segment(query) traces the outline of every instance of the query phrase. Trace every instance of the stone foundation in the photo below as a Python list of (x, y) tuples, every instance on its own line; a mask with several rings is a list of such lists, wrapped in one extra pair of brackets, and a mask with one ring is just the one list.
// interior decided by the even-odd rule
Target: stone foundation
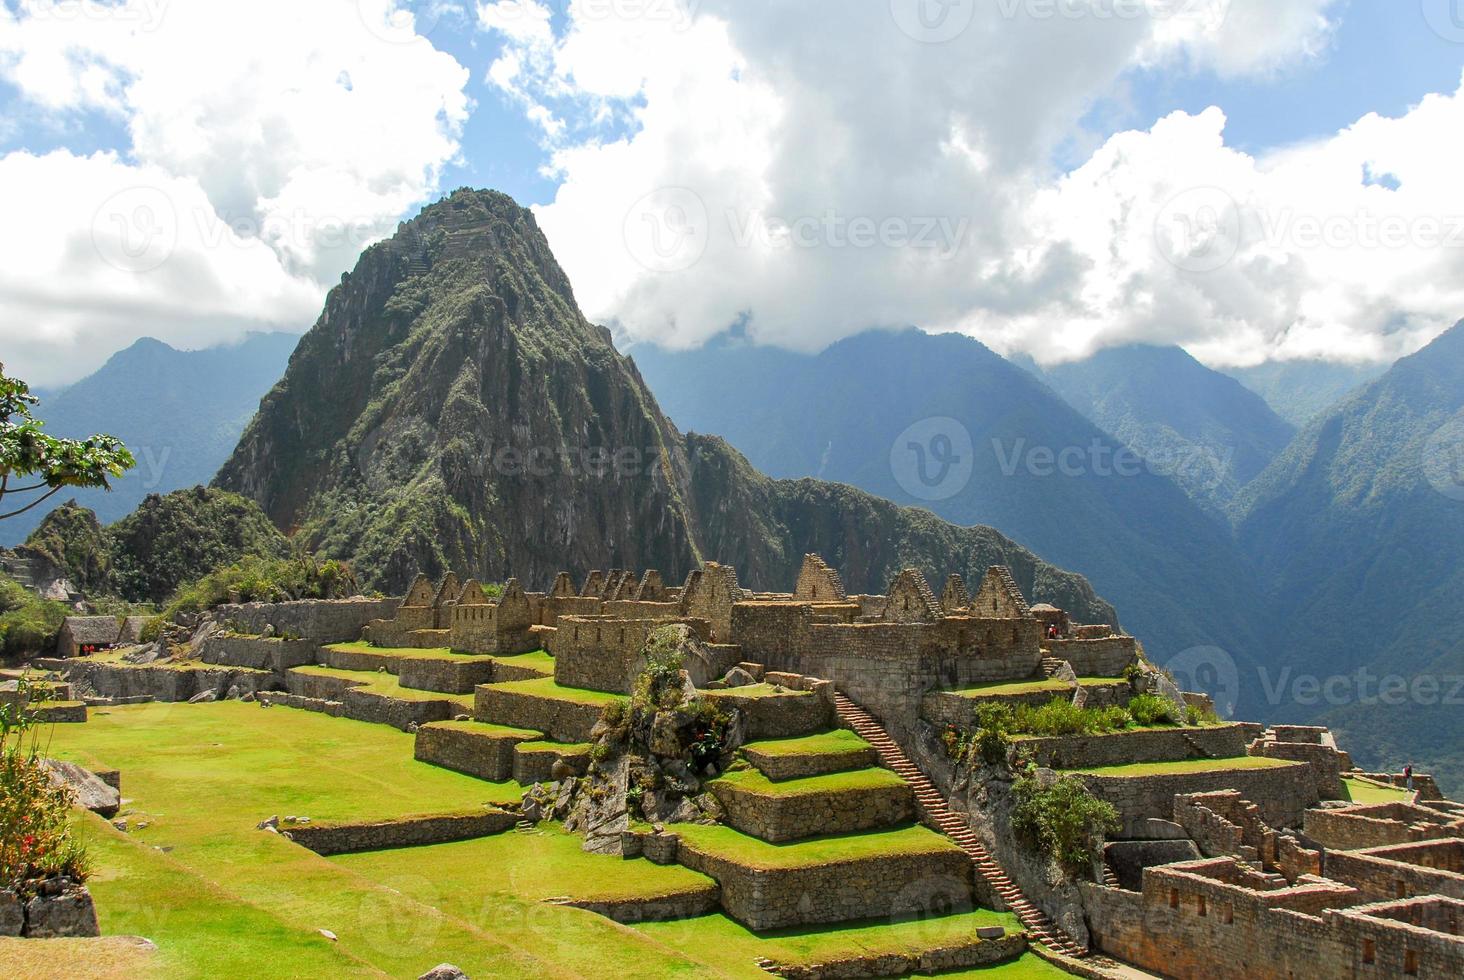
[(1179, 761), (1206, 758), (1225, 758), (1245, 755), (1248, 742), (1247, 733), (1240, 725), (1228, 725), (1223, 727), (1200, 729), (1169, 729), (1124, 732), (1102, 735), (1054, 738), (1022, 738), (1014, 741), (1014, 750), (1030, 756), (1040, 766), (1063, 769), (1112, 766), (1134, 763)]
[(519, 819), (516, 815), (502, 810), (489, 808), (468, 813), (408, 817), (382, 822), (338, 824), (328, 823), (287, 826), (281, 832), (301, 845), (323, 856), (447, 843), (495, 835), (513, 828)]
[(772, 843), (786, 842), (817, 836), (849, 833), (892, 826), (912, 819), (914, 815), (914, 797), (909, 785), (901, 782), (885, 786), (804, 793), (758, 793), (727, 779), (711, 781), (708, 787), (726, 812), (725, 822), (738, 831)]
[[(695, 844), (683, 838), (680, 849), (681, 864), (716, 879), (721, 888), (722, 904), (728, 915), (755, 931), (871, 919), (887, 919), (899, 913), (902, 900), (916, 906), (929, 888), (939, 884), (941, 894), (956, 893), (970, 894), (972, 867), (969, 856), (956, 850), (928, 854), (883, 856), (802, 868), (758, 869), (736, 864), (699, 850)], [(921, 883), (915, 891), (905, 887), (911, 883)]]
[(417, 760), (436, 765), (492, 782), (503, 782), (513, 778), (515, 748), (519, 743), (540, 739), (540, 733), (494, 727), (474, 722), (440, 722), (421, 726), (416, 735), (414, 756)]
[(474, 717), (481, 721), (511, 727), (541, 731), (555, 741), (579, 744), (591, 741), (591, 732), (604, 710), (598, 705), (559, 700), (490, 685), (476, 687)]

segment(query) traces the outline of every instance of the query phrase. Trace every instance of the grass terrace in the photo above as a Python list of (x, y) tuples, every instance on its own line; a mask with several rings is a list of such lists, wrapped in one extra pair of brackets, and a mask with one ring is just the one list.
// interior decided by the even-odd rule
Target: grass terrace
[(903, 778), (888, 770), (877, 767), (780, 781), (773, 781), (756, 769), (737, 770), (719, 777), (718, 782), (731, 784), (747, 792), (770, 797), (794, 797), (804, 795), (894, 788), (906, 785)]
[(708, 690), (701, 692), (704, 696), (712, 698), (723, 698), (748, 699), (774, 697), (813, 697), (810, 692), (792, 690), (765, 683), (758, 684), (720, 690)]
[(755, 741), (744, 746), (744, 751), (780, 758), (811, 755), (859, 754), (868, 751), (870, 744), (849, 729), (838, 729), (830, 732), (795, 738)]
[(623, 703), (629, 700), (623, 695), (585, 689), (573, 688), (560, 685), (550, 676), (536, 679), (487, 685), (493, 689), (522, 694), (545, 699), (563, 701), (603, 708), (613, 703)]
[[(961, 697), (977, 698), (988, 697), (1005, 697), (1038, 694), (1050, 691), (1055, 694), (1062, 694), (1071, 690), (1069, 683), (1061, 680), (1049, 679), (1037, 681), (1001, 682), (983, 684), (952, 690), (945, 693)], [(1105, 677), (1107, 678), (1079, 678), (1078, 683), (1083, 686), (1110, 686), (1122, 682), (1121, 678)]]
[(1413, 795), (1405, 789), (1383, 785), (1372, 781), (1345, 777), (1342, 781), (1348, 800), (1359, 805), (1386, 803), (1405, 802)]
[[(412, 760), (412, 737), (385, 726), (253, 704), (224, 702), (200, 705), (152, 704), (94, 710), (89, 724), (55, 728), (51, 754), (95, 768), (121, 769), (129, 834), (90, 814), (76, 816), (98, 870), (91, 882), (105, 936), (144, 935), (159, 946), (149, 954), (122, 940), (0, 940), (0, 976), (110, 977), (414, 977), (446, 960), (473, 976), (559, 978), (621, 976), (766, 978), (755, 963), (764, 956), (794, 963), (865, 951), (929, 947), (988, 923), (1018, 928), (1010, 916), (987, 912), (900, 923), (881, 922), (758, 936), (720, 915), (632, 928), (545, 899), (605, 900), (670, 895), (707, 887), (709, 879), (682, 867), (585, 854), (576, 839), (551, 826), (460, 843), (324, 858), (255, 825), (269, 815), (307, 815), (315, 822), (393, 819), (422, 812), (443, 813), (518, 799), (521, 786), (490, 783)], [(777, 866), (951, 847), (932, 832), (917, 827), (774, 847), (720, 828), (689, 826), (685, 836)], [(1030, 978), (1058, 975), (1031, 954), (1014, 963), (952, 976)]]
[(914, 826), (811, 839), (782, 844), (771, 844), (724, 826), (686, 825), (671, 825), (668, 830), (681, 837), (684, 845), (736, 864), (761, 870), (784, 870), (895, 855), (919, 855), (960, 850), (948, 839), (921, 826)]
[(543, 739), (543, 733), (534, 730), (511, 727), (476, 721), (441, 721), (430, 723), (432, 728), (459, 731), (485, 737), (519, 738), (537, 742)]
[(1229, 758), (1192, 760), (1135, 764), (1115, 766), (1086, 768), (1070, 771), (1090, 775), (1117, 777), (1136, 777), (1166, 775), (1182, 775), (1221, 771), (1256, 770), (1296, 767), (1306, 765), (1294, 761), (1252, 756), (1240, 756)]
[[(1013, 915), (984, 910), (906, 921), (847, 924), (804, 930), (785, 930), (757, 933), (724, 916), (708, 916), (676, 922), (638, 924), (634, 930), (681, 950), (715, 949), (734, 962), (752, 962), (765, 957), (789, 966), (816, 965), (849, 955), (898, 954), (968, 941), (979, 927), (1001, 925), (1014, 932), (1022, 928)], [(998, 977), (1002, 980), (1040, 980), (1068, 976), (1030, 953), (1015, 962), (977, 970), (943, 973), (942, 977)]]
[(375, 671), (355, 671), (314, 665), (292, 668), (291, 673), (320, 677), (332, 678), (350, 682), (353, 687), (360, 691), (409, 702), (452, 701), (462, 706), (465, 713), (472, 711), (474, 697), (470, 694), (455, 695), (403, 687), (396, 675)]

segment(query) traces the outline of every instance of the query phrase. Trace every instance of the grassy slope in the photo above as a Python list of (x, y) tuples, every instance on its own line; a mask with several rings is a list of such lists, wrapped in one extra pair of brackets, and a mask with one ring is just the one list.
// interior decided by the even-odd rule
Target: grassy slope
[(558, 700), (603, 707), (612, 703), (627, 701), (624, 696), (610, 693), (561, 686), (550, 677), (531, 680), (490, 685), (494, 688), (547, 699)]
[(905, 781), (893, 772), (877, 767), (858, 770), (774, 782), (756, 769), (733, 771), (719, 778), (720, 782), (731, 784), (745, 791), (765, 796), (797, 796), (811, 794), (891, 788), (904, 785)]
[[(447, 812), (517, 797), (515, 784), (490, 784), (411, 760), (411, 738), (386, 727), (284, 709), (223, 702), (211, 705), (148, 705), (95, 711), (91, 723), (55, 729), (51, 754), (92, 765), (122, 768), (131, 834), (118, 833), (98, 817), (80, 817), (100, 870), (93, 882), (105, 933), (148, 936), (160, 947), (140, 972), (129, 949), (97, 959), (95, 944), (61, 944), (48, 951), (47, 969), (56, 976), (416, 976), (442, 960), (454, 962), (475, 976), (764, 976), (753, 963), (761, 955), (797, 959), (869, 949), (897, 949), (991, 921), (1013, 927), (1011, 917), (988, 912), (926, 922), (849, 926), (756, 936), (721, 915), (631, 930), (584, 911), (543, 904), (544, 897), (606, 898), (674, 892), (705, 881), (687, 869), (587, 855), (558, 830), (326, 860), (254, 826), (269, 814), (309, 815), (316, 820), (387, 818), (418, 812)], [(1030, 954), (1017, 963), (962, 975), (1030, 977), (1055, 975)], [(883, 836), (901, 849), (947, 846), (926, 830), (911, 828)], [(868, 850), (874, 834), (814, 843), (825, 851)], [(10, 948), (0, 943), (0, 975), (30, 975)]]
[(1367, 804), (1405, 802), (1410, 795), (1406, 790), (1387, 787), (1361, 780), (1344, 778), (1343, 783), (1349, 800), (1358, 804)]
[(1142, 763), (1115, 766), (1086, 768), (1072, 771), (1093, 775), (1131, 777), (1159, 775), (1174, 775), (1218, 771), (1249, 770), (1292, 767), (1304, 765), (1293, 761), (1250, 756), (1242, 756), (1222, 759), (1201, 759), (1170, 762)]
[(795, 738), (755, 741), (744, 746), (744, 751), (752, 751), (769, 756), (784, 757), (811, 755), (819, 756), (860, 753), (868, 749), (869, 744), (853, 732), (846, 729), (837, 729), (830, 732)]
[(473, 706), (473, 694), (455, 695), (403, 687), (396, 675), (380, 672), (348, 670), (319, 666), (304, 666), (291, 669), (299, 674), (340, 679), (355, 682), (359, 690), (407, 701), (453, 701), (463, 706), (465, 711), (471, 711)]
[(672, 828), (688, 846), (743, 865), (763, 869), (795, 869), (830, 862), (848, 861), (893, 854), (918, 855), (956, 850), (956, 846), (947, 839), (921, 826), (911, 826), (894, 830), (881, 830), (818, 838), (782, 844), (771, 844), (722, 826), (676, 825)]

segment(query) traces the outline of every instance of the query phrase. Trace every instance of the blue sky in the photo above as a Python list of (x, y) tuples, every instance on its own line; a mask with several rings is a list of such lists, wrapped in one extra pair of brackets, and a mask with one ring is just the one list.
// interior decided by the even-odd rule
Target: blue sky
[[(1104, 0), (424, 0), (404, 19), (397, 0), (116, 0), (61, 6), (5, 0), (0, 25), (0, 206), (21, 232), (0, 248), (0, 344), (42, 384), (66, 383), (145, 334), (185, 347), (228, 341), (251, 329), (307, 330), (329, 286), (396, 223), (456, 186), (495, 187), (534, 209), (586, 312), (628, 341), (694, 346), (740, 323), (752, 339), (811, 351), (865, 328), (913, 325), (969, 333), (1001, 350), (1061, 361), (1119, 342), (1179, 343), (1217, 367), (1307, 357), (1381, 361), (1411, 351), (1464, 315), (1464, 187), (1440, 164), (1464, 150), (1464, 0), (1136, 0), (1144, 17), (1094, 18)], [(931, 3), (949, 15), (929, 33)], [(1071, 16), (1042, 16), (1056, 2)]]

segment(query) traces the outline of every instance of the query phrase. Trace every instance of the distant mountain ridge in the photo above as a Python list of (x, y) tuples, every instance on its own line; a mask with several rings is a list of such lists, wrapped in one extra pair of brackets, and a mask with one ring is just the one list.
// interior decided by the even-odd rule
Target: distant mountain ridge
[(1207, 367), (1176, 346), (1132, 345), (1105, 349), (1084, 360), (1053, 366), (1045, 371), (1045, 378), (1067, 401), (1104, 430), (1138, 451), (1155, 469), (1172, 477), (1194, 500), (1219, 518), (1240, 490), (1253, 479), (1290, 443), (1296, 429), (1269, 408), (1265, 400), (1235, 379)]
[(1270, 361), (1254, 367), (1228, 369), (1224, 372), (1264, 398), (1275, 412), (1294, 426), (1301, 427), (1345, 398), (1384, 374), (1390, 365), (1386, 363), (1351, 364), (1317, 360)]
[[(1437, 768), (1451, 787), (1464, 785), (1464, 538), (1464, 325), (1463, 321), (1417, 353), (1401, 360), (1379, 379), (1308, 424), (1288, 449), (1235, 501), (1238, 535), (1265, 587), (1288, 601), (1274, 629), (1277, 650), (1284, 650), (1291, 675), (1334, 681), (1332, 690), (1315, 698), (1311, 709), (1351, 733), (1362, 763)], [(1381, 677), (1401, 678), (1402, 690), (1383, 696)], [(1270, 680), (1280, 683), (1279, 665)]]
[[(1157, 475), (1035, 377), (966, 336), (870, 332), (840, 342), (813, 356), (732, 341), (682, 353), (637, 346), (629, 352), (674, 421), (685, 428), (721, 434), (762, 471), (784, 479), (810, 476), (850, 484), (899, 503), (925, 507), (953, 523), (992, 525), (1060, 565), (1080, 571), (1122, 611), (1126, 625), (1145, 642), (1159, 662), (1196, 646), (1222, 646), (1249, 662), (1262, 649), (1254, 625), (1266, 617), (1267, 599), (1257, 591), (1224, 521), (1198, 508), (1170, 479)], [(941, 454), (965, 459), (944, 485), (921, 486), (921, 467), (938, 477)]]
[[(78, 439), (103, 431), (121, 438), (139, 461), (136, 468), (114, 482), (112, 491), (78, 491), (72, 494), (80, 505), (95, 512), (101, 522), (108, 525), (134, 511), (148, 494), (160, 494), (208, 482), (227, 458), (262, 397), (280, 377), (299, 337), (283, 333), (250, 334), (239, 344), (189, 351), (179, 350), (152, 338), (143, 338), (113, 355), (96, 373), (42, 400), (37, 412), (50, 434)], [(18, 545), (41, 521), (48, 510), (45, 506), (0, 523), (0, 546)]]

